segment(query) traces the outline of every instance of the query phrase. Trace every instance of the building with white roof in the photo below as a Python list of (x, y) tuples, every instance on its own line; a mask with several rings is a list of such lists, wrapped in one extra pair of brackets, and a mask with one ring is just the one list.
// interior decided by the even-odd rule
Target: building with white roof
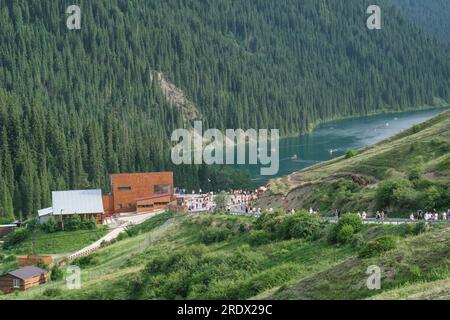
[(57, 216), (62, 219), (63, 216), (80, 215), (82, 219), (94, 217), (98, 223), (102, 223), (104, 211), (102, 197), (101, 189), (96, 189), (94, 190), (82, 190), (60, 191), (56, 191), (52, 192), (52, 207), (38, 210), (38, 214), (40, 223), (46, 223), (50, 216)]

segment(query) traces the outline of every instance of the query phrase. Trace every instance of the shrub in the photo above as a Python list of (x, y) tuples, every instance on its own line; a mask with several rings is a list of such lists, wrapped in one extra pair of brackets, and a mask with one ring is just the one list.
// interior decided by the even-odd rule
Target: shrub
[(354, 233), (351, 239), (351, 245), (355, 248), (359, 248), (363, 246), (364, 244), (364, 238), (361, 233), (356, 233), (355, 235)]
[(39, 223), (38, 219), (31, 219), (27, 224), (27, 228), (31, 231), (33, 231), (39, 228)]
[(389, 179), (381, 182), (377, 189), (376, 194), (377, 207), (382, 208), (387, 208), (389, 207), (406, 209), (415, 208), (417, 205), (416, 200), (417, 196), (417, 192), (412, 186), (412, 184), (410, 180), (402, 178), (397, 178), (393, 179)]
[(89, 254), (91, 255), (84, 256), (76, 259), (71, 263), (74, 265), (81, 267), (89, 266), (90, 265), (94, 265), (98, 263), (98, 260), (96, 255), (94, 254)]
[(74, 231), (78, 230), (82, 228), (82, 223), (81, 219), (79, 215), (75, 214), (68, 217), (65, 222), (65, 229), (70, 231)]
[(351, 149), (347, 151), (345, 157), (345, 159), (348, 159), (353, 157), (357, 155), (358, 153), (358, 151), (356, 150)]
[(257, 246), (269, 243), (270, 241), (271, 236), (270, 235), (267, 231), (263, 230), (252, 230), (250, 234), (249, 241), (250, 244), (254, 246)]
[(280, 211), (276, 211), (272, 212), (264, 212), (257, 220), (255, 224), (255, 229), (265, 230), (266, 231), (270, 233), (274, 234), (278, 228), (281, 224), (286, 215), (284, 212)]
[(62, 295), (62, 290), (59, 288), (48, 288), (41, 294), (46, 297), (56, 297)]
[(60, 269), (58, 265), (57, 264), (52, 268), (50, 278), (53, 282), (54, 281), (62, 280), (64, 276), (64, 272)]
[(90, 218), (83, 221), (82, 224), (82, 228), (88, 230), (93, 230), (97, 228), (97, 224), (95, 219), (94, 217), (90, 217)]
[(422, 205), (426, 208), (431, 210), (432, 209), (439, 207), (439, 203), (441, 198), (441, 192), (442, 192), (438, 187), (434, 186), (431, 186), (425, 190), (422, 194)]
[(44, 232), (51, 233), (58, 231), (58, 225), (56, 221), (52, 215), (47, 221), (46, 223), (42, 225), (42, 229)]
[(424, 233), (428, 231), (428, 224), (422, 221), (415, 224), (414, 225), (413, 230), (412, 228), (412, 233), (415, 235), (420, 235), (418, 234)]
[(321, 222), (320, 217), (316, 215), (312, 215), (308, 213), (301, 212), (290, 216), (283, 222), (287, 224), (288, 238), (299, 239), (303, 239), (310, 238), (318, 234), (318, 233), (321, 228)]
[(415, 167), (411, 169), (408, 175), (408, 179), (412, 182), (415, 182), (420, 180), (423, 173), (423, 171), (421, 167)]
[(336, 238), (337, 242), (341, 244), (345, 244), (349, 243), (352, 239), (354, 232), (354, 228), (349, 224), (345, 225), (343, 225), (337, 232)]
[(352, 226), (354, 232), (359, 232), (361, 229), (363, 224), (361, 218), (356, 214), (345, 214), (338, 222), (337, 226), (339, 230), (343, 228), (344, 226), (348, 225)]
[(360, 258), (368, 258), (377, 256), (381, 254), (390, 250), (394, 249), (396, 246), (397, 239), (393, 236), (384, 236), (369, 242), (360, 250), (359, 255)]
[(4, 244), (4, 249), (8, 249), (18, 244), (19, 244), (27, 239), (30, 233), (28, 229), (23, 227), (17, 229), (13, 232), (7, 235)]
[(209, 244), (217, 242), (221, 242), (228, 239), (231, 235), (232, 233), (229, 229), (216, 227), (210, 227), (203, 230), (199, 233), (200, 241), (205, 244)]
[(322, 224), (319, 216), (310, 214), (304, 211), (301, 211), (291, 215), (288, 215), (283, 212), (278, 211), (271, 213), (265, 213), (259, 217), (255, 225), (255, 229), (259, 230), (263, 230), (269, 233), (274, 238), (281, 240), (308, 238), (316, 236), (319, 232), (321, 230)]
[(117, 241), (121, 241), (130, 237), (128, 233), (126, 232), (121, 232), (117, 237)]

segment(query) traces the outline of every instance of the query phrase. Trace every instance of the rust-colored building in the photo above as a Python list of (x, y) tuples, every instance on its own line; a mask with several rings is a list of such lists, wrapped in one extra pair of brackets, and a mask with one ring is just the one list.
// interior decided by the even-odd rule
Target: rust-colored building
[(173, 172), (154, 172), (152, 173), (111, 174), (111, 194), (103, 197), (103, 202), (105, 213), (108, 217), (114, 213), (139, 212), (137, 213), (150, 212), (154, 210), (166, 208), (169, 203), (173, 200)]
[(32, 266), (28, 266), (8, 273), (0, 277), (0, 290), (7, 294), (17, 290), (23, 291), (39, 285), (44, 284), (48, 282), (48, 272), (40, 268)]
[(52, 256), (45, 256), (33, 255), (29, 255), (27, 256), (18, 256), (17, 258), (18, 264), (20, 267), (31, 266), (36, 265), (40, 263), (45, 265), (48, 266), (53, 262), (53, 260)]

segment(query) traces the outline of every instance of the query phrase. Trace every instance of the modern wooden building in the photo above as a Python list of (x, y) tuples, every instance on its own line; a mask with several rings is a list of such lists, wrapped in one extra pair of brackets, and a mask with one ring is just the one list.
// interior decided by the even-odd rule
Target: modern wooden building
[(138, 212), (138, 213), (149, 212), (160, 209), (164, 209), (173, 200), (173, 172), (153, 172), (150, 173), (115, 174), (111, 175), (111, 194), (103, 197), (104, 212), (107, 216), (115, 213)]
[(17, 290), (23, 291), (40, 285), (48, 282), (48, 272), (40, 268), (33, 266), (27, 266), (14, 271), (12, 271), (0, 277), (0, 290), (7, 294)]

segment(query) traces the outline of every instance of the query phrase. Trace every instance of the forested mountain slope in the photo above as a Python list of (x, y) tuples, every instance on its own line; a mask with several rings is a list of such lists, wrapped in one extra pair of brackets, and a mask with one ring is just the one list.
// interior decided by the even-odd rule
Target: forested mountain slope
[(50, 190), (89, 187), (108, 187), (108, 173), (134, 171), (174, 169), (178, 186), (191, 188), (221, 186), (221, 175), (210, 168), (194, 166), (174, 168), (170, 165), (168, 136), (173, 129), (184, 125), (181, 109), (167, 100), (155, 76), (159, 71), (179, 89), (196, 108), (206, 127), (231, 128), (278, 128), (285, 134), (307, 130), (312, 124), (332, 118), (416, 107), (450, 99), (450, 64), (446, 50), (404, 18), (387, 1), (380, 1), (384, 7), (383, 30), (369, 31), (365, 26), (366, 10), (371, 1), (282, 0), (236, 1), (161, 0), (145, 1), (112, 0), (104, 1), (79, 1), (82, 18), (81, 30), (67, 30), (66, 25), (66, 1), (6, 0), (0, 3), (0, 215), (28, 216), (41, 207), (49, 205)]
[(446, 0), (392, 0), (405, 15), (413, 20), (427, 31), (436, 36), (440, 40), (446, 42), (450, 42), (450, 1)]

